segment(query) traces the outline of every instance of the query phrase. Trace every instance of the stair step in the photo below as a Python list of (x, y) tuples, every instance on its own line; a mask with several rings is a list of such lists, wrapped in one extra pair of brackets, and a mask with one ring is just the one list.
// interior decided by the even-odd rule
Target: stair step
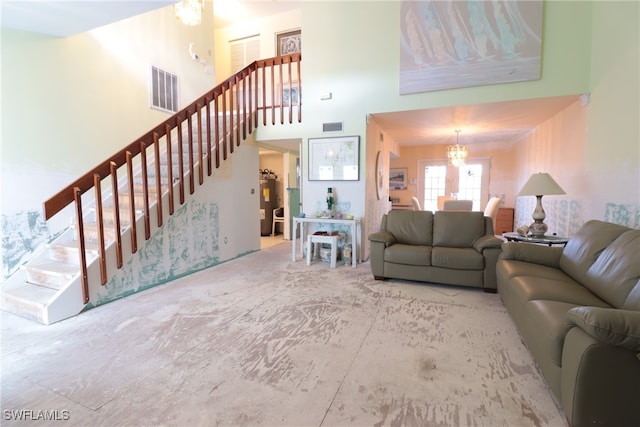
[[(48, 250), (47, 254), (49, 259), (55, 261), (59, 261), (79, 266), (79, 250), (78, 241), (70, 237), (66, 237), (57, 240), (54, 242), (49, 244), (47, 248)], [(87, 241), (85, 244), (85, 251), (88, 257), (98, 257), (98, 246), (97, 242), (91, 241)]]
[[(157, 199), (157, 186), (155, 184), (153, 185), (148, 185), (148, 190), (150, 198), (150, 203)], [(142, 183), (138, 184), (134, 184), (134, 192), (135, 194), (139, 194), (142, 196), (144, 187)], [(160, 190), (161, 188), (161, 194), (162, 194), (169, 189), (166, 185), (161, 185)], [(156, 198), (152, 200), (152, 196), (155, 196)], [(137, 203), (137, 198), (136, 201), (136, 206), (138, 206)], [(155, 182), (155, 178), (153, 181)]]
[(4, 311), (29, 319), (42, 323), (44, 323), (43, 315), (45, 307), (55, 298), (57, 291), (52, 289), (27, 283), (24, 271), (18, 271), (0, 286), (0, 308)]
[(27, 265), (22, 267), (26, 274), (26, 281), (31, 284), (57, 290), (61, 288), (71, 280), (76, 274), (80, 274), (78, 265), (48, 259), (46, 260), (40, 260), (32, 262)]
[[(96, 242), (98, 239), (98, 224), (95, 222), (83, 222), (83, 228), (85, 240), (87, 245), (91, 242)], [(115, 230), (107, 224), (108, 225), (103, 225), (103, 235), (105, 242), (110, 242), (115, 240)]]
[[(105, 224), (105, 228), (111, 226), (115, 223), (115, 213), (113, 205), (109, 206), (103, 206), (103, 220)], [(120, 222), (121, 227), (127, 227), (130, 223), (130, 212), (128, 206), (123, 207), (121, 206), (119, 210), (119, 214)]]
[[(142, 211), (144, 206), (144, 194), (140, 193), (134, 192), (134, 202), (136, 211)], [(128, 192), (120, 192), (118, 195), (120, 206), (128, 209), (130, 205), (130, 196)], [(156, 199), (154, 192), (149, 192), (149, 205), (155, 203)]]

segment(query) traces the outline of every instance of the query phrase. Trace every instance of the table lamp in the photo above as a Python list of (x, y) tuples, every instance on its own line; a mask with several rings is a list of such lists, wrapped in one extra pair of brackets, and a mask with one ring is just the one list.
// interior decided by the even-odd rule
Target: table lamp
[(566, 193), (548, 173), (536, 173), (531, 176), (517, 195), (520, 196), (535, 195), (537, 199), (537, 203), (534, 211), (532, 215), (534, 222), (529, 226), (529, 230), (533, 237), (542, 238), (548, 230), (548, 226), (544, 222), (546, 215), (542, 205), (542, 195), (562, 195)]

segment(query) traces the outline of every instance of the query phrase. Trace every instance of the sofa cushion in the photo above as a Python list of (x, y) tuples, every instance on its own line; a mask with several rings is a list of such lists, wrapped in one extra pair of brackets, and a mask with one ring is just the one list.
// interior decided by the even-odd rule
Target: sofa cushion
[(538, 330), (540, 333), (531, 336), (529, 341), (527, 341), (527, 346), (534, 346), (531, 350), (534, 354), (544, 354), (548, 355), (556, 366), (561, 366), (562, 356), (562, 349), (567, 331), (569, 330), (569, 326), (566, 321), (566, 313), (577, 305), (564, 302), (541, 300), (534, 301), (530, 301), (525, 304), (525, 309), (528, 318), (532, 325), (531, 330)]
[(545, 300), (562, 302), (582, 306), (592, 306), (609, 308), (611, 306), (600, 299), (579, 283), (572, 281), (561, 281), (535, 276), (518, 276), (509, 281), (509, 291), (517, 300), (522, 302), (538, 300)]
[(629, 228), (619, 225), (596, 220), (592, 220), (586, 222), (569, 240), (567, 244), (564, 248), (560, 260), (560, 266), (563, 271), (577, 281), (586, 285), (587, 272), (603, 250), (608, 246)]
[(421, 245), (432, 246), (432, 241), (433, 213), (429, 211), (392, 210), (387, 214), (386, 221), (386, 230), (392, 233), (398, 242), (411, 245)]
[(629, 230), (622, 234), (604, 249), (588, 270), (586, 274), (585, 286), (614, 307), (627, 309), (640, 310), (640, 299), (631, 294), (632, 298), (628, 298), (632, 290), (637, 284), (640, 279), (640, 230)]
[(532, 276), (561, 281), (576, 282), (567, 275), (560, 269), (518, 260), (506, 260), (502, 259), (497, 265), (497, 271), (504, 279), (508, 279), (519, 276)]
[(432, 250), (431, 246), (418, 246), (397, 243), (386, 248), (384, 252), (384, 262), (387, 262), (406, 265), (410, 265), (427, 266), (431, 265), (431, 252)]
[(485, 231), (485, 221), (483, 212), (437, 211), (433, 218), (433, 246), (440, 246), (462, 248), (468, 248), (472, 247), (475, 240), (486, 234)]
[(597, 340), (611, 345), (625, 348), (635, 352), (640, 352), (640, 312), (618, 309), (608, 309), (596, 307), (575, 307), (568, 312), (567, 317), (567, 323), (570, 327), (575, 326), (579, 327)]
[(431, 261), (431, 266), (462, 270), (483, 270), (485, 265), (484, 255), (474, 249), (468, 248), (462, 248), (440, 247), (436, 246), (432, 248)]

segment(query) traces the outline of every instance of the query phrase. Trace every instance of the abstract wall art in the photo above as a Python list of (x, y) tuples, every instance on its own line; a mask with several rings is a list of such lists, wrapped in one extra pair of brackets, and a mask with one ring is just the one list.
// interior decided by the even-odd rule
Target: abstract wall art
[(543, 0), (443, 1), (421, 1), (401, 0), (400, 94), (405, 94), (501, 83), (535, 80), (540, 79), (543, 8)]

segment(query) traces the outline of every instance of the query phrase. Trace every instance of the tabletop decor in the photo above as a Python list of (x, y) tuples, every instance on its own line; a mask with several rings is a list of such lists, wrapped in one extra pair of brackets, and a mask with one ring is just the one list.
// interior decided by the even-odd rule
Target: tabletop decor
[(542, 238), (548, 230), (548, 226), (544, 222), (546, 215), (542, 205), (542, 199), (543, 195), (564, 195), (566, 193), (552, 177), (547, 173), (537, 173), (532, 175), (519, 192), (518, 196), (534, 195), (537, 199), (536, 207), (532, 215), (534, 221), (529, 227), (529, 232), (533, 237)]

